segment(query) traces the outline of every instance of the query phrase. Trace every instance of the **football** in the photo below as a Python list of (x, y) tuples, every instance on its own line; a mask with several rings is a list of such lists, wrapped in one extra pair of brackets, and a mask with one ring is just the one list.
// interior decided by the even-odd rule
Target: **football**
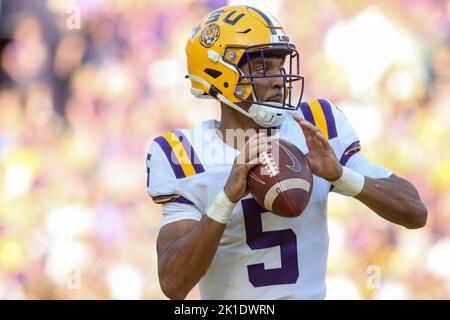
[(251, 193), (260, 206), (277, 215), (284, 217), (296, 217), (302, 214), (309, 202), (311, 196), (313, 185), (313, 175), (307, 159), (303, 152), (293, 144), (284, 139), (277, 139), (272, 141), (272, 149), (269, 154), (268, 152), (261, 153), (264, 159), (263, 163), (256, 166), (250, 171), (247, 179), (250, 193)]

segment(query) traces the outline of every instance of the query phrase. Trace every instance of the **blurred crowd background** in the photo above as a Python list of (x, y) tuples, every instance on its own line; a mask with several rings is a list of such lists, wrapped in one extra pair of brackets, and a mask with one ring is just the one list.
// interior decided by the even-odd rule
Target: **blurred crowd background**
[[(240, 1), (172, 0), (77, 0), (0, 0), (0, 299), (164, 299), (157, 278), (155, 242), (161, 218), (161, 209), (146, 194), (146, 150), (153, 138), (170, 129), (192, 127), (203, 120), (219, 116), (218, 104), (211, 101), (196, 100), (189, 93), (189, 83), (184, 77), (186, 70), (184, 46), (191, 30), (207, 12), (228, 3), (249, 3), (272, 12), (281, 22), (299, 50), (307, 98), (328, 98), (343, 110), (360, 135), (365, 155), (415, 183), (430, 215), (426, 227), (419, 230), (407, 230), (383, 220), (355, 200), (331, 194), (329, 204), (330, 251), (327, 277), (328, 299), (450, 299), (450, 128), (450, 1), (442, 0), (301, 0)], [(188, 297), (199, 299), (196, 288)]]

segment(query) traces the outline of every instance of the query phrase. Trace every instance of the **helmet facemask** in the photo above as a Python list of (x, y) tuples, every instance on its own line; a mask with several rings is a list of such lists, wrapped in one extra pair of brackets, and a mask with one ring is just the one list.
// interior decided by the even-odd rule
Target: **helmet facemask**
[[(265, 44), (245, 47), (237, 46), (227, 46), (223, 59), (227, 62), (235, 66), (240, 72), (240, 78), (236, 85), (234, 96), (241, 101), (250, 104), (257, 104), (266, 107), (292, 111), (297, 110), (302, 99), (304, 80), (300, 75), (299, 64), (299, 54), (293, 45), (287, 44)], [(257, 93), (255, 80), (265, 78), (276, 78), (281, 78), (283, 82), (282, 99), (281, 103), (261, 100)], [(266, 67), (266, 58), (269, 56), (281, 56), (285, 58), (284, 67), (279, 74), (269, 74)], [(228, 50), (245, 50), (238, 65), (229, 60), (227, 60)], [(252, 60), (258, 59), (263, 68), (263, 72), (256, 74), (252, 68)], [(248, 73), (244, 73), (242, 69), (243, 65), (247, 65)], [(248, 90), (251, 90), (251, 95), (248, 94)]]

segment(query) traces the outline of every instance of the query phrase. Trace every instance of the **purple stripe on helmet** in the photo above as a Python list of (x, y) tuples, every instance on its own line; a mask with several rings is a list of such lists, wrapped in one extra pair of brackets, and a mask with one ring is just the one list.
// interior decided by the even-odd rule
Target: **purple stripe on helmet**
[(327, 100), (320, 99), (318, 100), (322, 108), (327, 124), (328, 134), (328, 138), (329, 140), (334, 138), (337, 137), (337, 133), (335, 121), (331, 106)]
[[(340, 163), (343, 165), (345, 165), (352, 155), (360, 151), (361, 150), (360, 141), (354, 141), (350, 146), (346, 148), (342, 155), (340, 159)], [(353, 149), (355, 150), (350, 150)]]
[(196, 154), (194, 149), (185, 135), (179, 130), (173, 130), (172, 132), (177, 136), (182, 144), (184, 149), (188, 156), (197, 174), (200, 173), (204, 172), (205, 170)]
[(263, 12), (255, 7), (247, 6), (246, 7), (251, 9), (258, 13), (261, 17), (265, 20), (269, 27), (272, 35), (276, 35), (276, 31), (273, 27), (273, 24), (269, 17)]
[[(177, 179), (186, 177), (185, 176), (185, 175), (180, 164), (176, 162), (179, 162), (178, 161), (173, 153), (173, 151), (170, 145), (164, 137), (160, 136), (154, 139), (154, 141), (158, 143), (165, 154), (168, 160), (169, 164), (170, 164)], [(174, 160), (175, 159), (176, 163)]]

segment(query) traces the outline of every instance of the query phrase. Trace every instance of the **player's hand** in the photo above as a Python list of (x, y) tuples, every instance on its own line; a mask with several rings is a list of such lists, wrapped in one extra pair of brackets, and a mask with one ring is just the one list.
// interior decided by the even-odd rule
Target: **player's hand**
[(313, 174), (323, 178), (329, 181), (334, 181), (340, 178), (342, 174), (342, 166), (338, 160), (332, 148), (324, 136), (319, 129), (297, 115), (293, 115), (294, 119), (298, 122), (304, 134), (309, 151), (307, 155), (307, 158), (310, 164)]
[(263, 162), (263, 160), (260, 154), (265, 151), (270, 152), (271, 148), (271, 138), (266, 136), (264, 133), (258, 133), (251, 136), (245, 144), (240, 153), (235, 159), (229, 176), (224, 188), (225, 193), (232, 202), (237, 202), (248, 194), (247, 177), (250, 170), (257, 165)]

